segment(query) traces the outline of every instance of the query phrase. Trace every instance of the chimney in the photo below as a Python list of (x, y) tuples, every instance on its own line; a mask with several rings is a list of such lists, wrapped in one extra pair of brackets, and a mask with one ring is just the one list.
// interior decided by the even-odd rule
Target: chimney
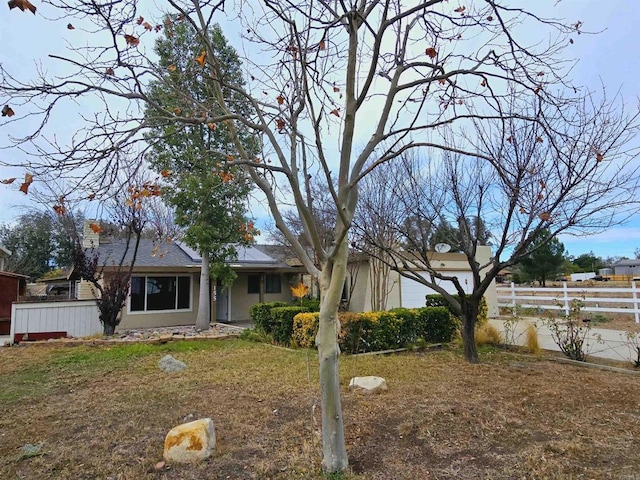
[(90, 226), (91, 224), (95, 225), (99, 225), (99, 222), (96, 220), (86, 220), (84, 226), (83, 230), (82, 245), (83, 248), (97, 248), (99, 244), (99, 232), (94, 231)]

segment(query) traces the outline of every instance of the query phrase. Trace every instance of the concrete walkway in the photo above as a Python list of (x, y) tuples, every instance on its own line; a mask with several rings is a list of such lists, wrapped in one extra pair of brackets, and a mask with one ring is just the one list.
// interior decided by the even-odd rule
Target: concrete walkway
[[(625, 331), (597, 328), (592, 328), (590, 332), (589, 337), (585, 342), (585, 349), (587, 356), (591, 356), (619, 361), (627, 361), (632, 362), (637, 358), (637, 354), (627, 339)], [(540, 347), (549, 350), (561, 351), (552, 338), (551, 333), (542, 320), (538, 318), (522, 318), (515, 327), (515, 343), (519, 345), (525, 345), (525, 332), (529, 324), (534, 324), (538, 331), (538, 339)], [(501, 319), (490, 319), (490, 323), (496, 327), (505, 337), (505, 322)]]

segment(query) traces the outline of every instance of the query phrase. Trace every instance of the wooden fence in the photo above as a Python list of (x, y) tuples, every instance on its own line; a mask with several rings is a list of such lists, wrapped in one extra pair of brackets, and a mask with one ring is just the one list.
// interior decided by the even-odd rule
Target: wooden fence
[(19, 341), (29, 339), (33, 340), (67, 336), (79, 337), (100, 334), (103, 330), (98, 318), (98, 311), (94, 300), (76, 300), (63, 302), (19, 303), (12, 303), (11, 337), (10, 342)]
[(536, 308), (544, 310), (563, 310), (568, 316), (573, 299), (583, 303), (582, 311), (595, 312), (601, 312), (634, 314), (636, 323), (640, 323), (640, 290), (634, 280), (629, 287), (568, 287), (565, 281), (561, 287), (516, 287), (514, 283), (507, 287), (497, 286), (498, 307), (504, 307), (513, 308), (515, 313), (516, 307), (525, 308)]

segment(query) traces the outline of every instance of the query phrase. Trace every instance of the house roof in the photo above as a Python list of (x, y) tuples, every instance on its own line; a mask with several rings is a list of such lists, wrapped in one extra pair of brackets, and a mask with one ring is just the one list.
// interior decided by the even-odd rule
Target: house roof
[(0, 271), (0, 276), (10, 277), (13, 278), (28, 279), (29, 277), (28, 275), (24, 275), (16, 273), (4, 271)]
[[(156, 242), (150, 239), (141, 239), (139, 245), (135, 263), (136, 267), (200, 267), (202, 260), (200, 254), (193, 249), (182, 243), (176, 242)], [(288, 265), (266, 254), (254, 246), (237, 248), (238, 257), (230, 262), (231, 267), (237, 269), (288, 269)], [(108, 243), (100, 243), (98, 248), (99, 264), (107, 266), (117, 266), (125, 254), (125, 264), (130, 264), (133, 257), (133, 242), (127, 250), (127, 243), (123, 240), (114, 240)]]
[(614, 268), (616, 266), (627, 266), (631, 267), (636, 266), (640, 266), (640, 259), (624, 259), (618, 261), (613, 264)]
[(8, 257), (12, 255), (12, 252), (5, 247), (4, 245), (0, 244), (0, 257)]

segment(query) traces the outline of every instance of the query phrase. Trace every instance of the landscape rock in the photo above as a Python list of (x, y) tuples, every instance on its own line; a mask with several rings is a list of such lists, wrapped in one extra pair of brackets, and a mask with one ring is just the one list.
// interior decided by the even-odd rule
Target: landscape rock
[(177, 426), (169, 431), (165, 439), (163, 457), (167, 463), (195, 463), (203, 460), (211, 456), (216, 444), (215, 430), (213, 421), (209, 418), (205, 418)]
[(186, 369), (187, 365), (183, 362), (176, 359), (170, 355), (167, 354), (158, 362), (158, 366), (162, 371), (171, 373), (174, 372), (179, 372)]
[(363, 377), (353, 377), (350, 382), (349, 387), (350, 391), (354, 391), (359, 393), (372, 394), (377, 393), (384, 390), (387, 390), (387, 386), (386, 381), (384, 378), (376, 376), (365, 376)]

